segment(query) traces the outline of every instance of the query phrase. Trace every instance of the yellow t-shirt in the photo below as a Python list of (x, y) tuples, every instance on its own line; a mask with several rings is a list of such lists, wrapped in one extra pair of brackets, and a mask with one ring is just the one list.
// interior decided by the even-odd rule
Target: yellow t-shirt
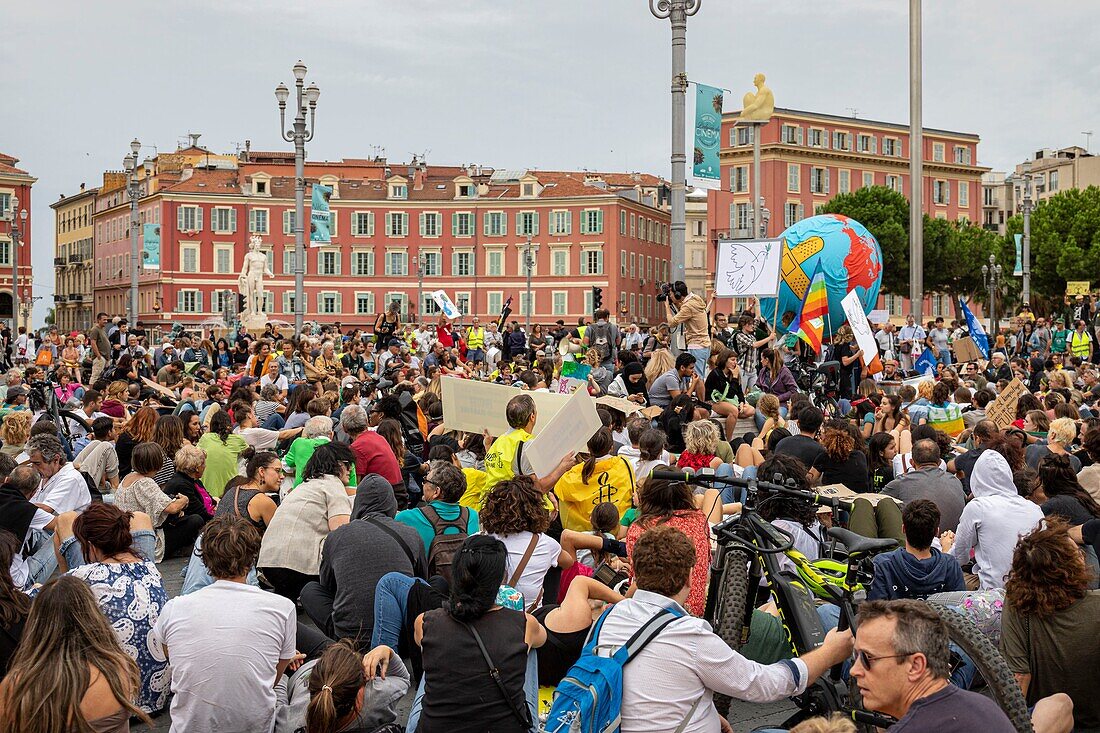
[(599, 503), (608, 502), (616, 505), (621, 515), (632, 506), (635, 478), (633, 469), (628, 461), (618, 456), (611, 456), (597, 461), (595, 468), (587, 483), (582, 482), (583, 463), (574, 466), (559, 479), (555, 486), (563, 527), (575, 531), (591, 531), (591, 512)]

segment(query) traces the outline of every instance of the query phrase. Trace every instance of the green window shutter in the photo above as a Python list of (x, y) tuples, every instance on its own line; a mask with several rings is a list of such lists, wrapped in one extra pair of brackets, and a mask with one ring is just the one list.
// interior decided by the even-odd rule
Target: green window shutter
[(418, 216), (419, 224), (419, 230), (420, 236), (425, 236), (426, 228), (426, 213), (422, 212)]
[(451, 216), (452, 224), (452, 236), (457, 236), (459, 227), (458, 228), (459, 214), (452, 212)]
[(582, 210), (580, 214), (580, 233), (583, 235), (589, 233), (588, 220), (588, 210)]
[(385, 217), (385, 230), (386, 236), (392, 236), (393, 232), (393, 216), (391, 212), (386, 212)]
[(180, 205), (177, 209), (177, 230), (184, 230), (184, 208)]
[(229, 228), (230, 232), (236, 232), (237, 226), (237, 212), (235, 208), (230, 208), (229, 224), (230, 224)]
[(499, 234), (503, 236), (508, 230), (508, 216), (507, 212), (500, 212), (500, 227)]
[(368, 236), (373, 236), (375, 232), (375, 228), (374, 213), (370, 211), (367, 215), (367, 232)]
[(484, 215), (483, 224), (483, 236), (490, 236), (490, 220), (492, 219), (493, 215), (490, 211)]
[(522, 230), (522, 224), (524, 217), (523, 212), (518, 212), (516, 215), (516, 225), (515, 229), (516, 235), (523, 235), (524, 233)]
[(200, 232), (203, 228), (203, 210), (199, 207), (195, 207), (196, 220), (196, 224), (195, 229)]
[(539, 235), (540, 218), (537, 211), (532, 213), (533, 228), (532, 231), (533, 235)]
[(604, 219), (604, 213), (602, 209), (597, 210), (597, 233), (603, 233)]

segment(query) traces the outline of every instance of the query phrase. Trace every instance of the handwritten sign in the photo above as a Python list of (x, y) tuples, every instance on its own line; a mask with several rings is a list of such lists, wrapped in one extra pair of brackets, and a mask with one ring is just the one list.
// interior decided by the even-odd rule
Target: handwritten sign
[(749, 241), (719, 240), (715, 279), (715, 294), (719, 297), (743, 297), (752, 295), (774, 297), (778, 294), (780, 279), (780, 265), (783, 243), (779, 240), (755, 240)]
[(1014, 378), (987, 408), (987, 419), (991, 420), (1002, 430), (1010, 426), (1016, 418), (1017, 403), (1021, 395), (1027, 390), (1020, 378)]
[(595, 399), (596, 404), (614, 409), (627, 415), (642, 411), (642, 406), (636, 403), (624, 398), (607, 395)]
[(1071, 296), (1080, 295), (1088, 295), (1090, 288), (1090, 281), (1067, 281), (1066, 294)]
[(982, 353), (971, 337), (967, 336), (957, 340), (952, 343), (952, 347), (956, 355), (957, 361), (962, 362), (976, 361), (982, 358)]
[(577, 390), (566, 402), (537, 436), (526, 444), (524, 454), (529, 460), (535, 475), (540, 477), (549, 475), (566, 454), (586, 449), (588, 439), (603, 425), (596, 411), (596, 403), (585, 390)]
[(869, 367), (868, 371), (871, 375), (883, 370), (878, 354), (878, 347), (858, 294), (854, 289), (842, 299), (841, 304), (858, 346), (862, 351), (862, 361)]
[(585, 387), (586, 389), (587, 381), (571, 377), (563, 377), (559, 377), (558, 386), (558, 394), (569, 395)]
[(480, 434), (487, 429), (491, 435), (498, 437), (513, 429), (507, 424), (506, 409), (508, 401), (519, 394), (529, 395), (535, 400), (537, 420), (532, 433), (537, 435), (569, 400), (567, 396), (543, 392), (524, 392), (513, 387), (452, 377), (441, 377), (444, 426), (448, 429)]
[(881, 500), (890, 499), (900, 504), (900, 500), (881, 493), (858, 493), (850, 489), (843, 484), (837, 484), (824, 485), (817, 489), (817, 493), (826, 497), (841, 499), (847, 501), (853, 501), (858, 498), (867, 500), (875, 507)]

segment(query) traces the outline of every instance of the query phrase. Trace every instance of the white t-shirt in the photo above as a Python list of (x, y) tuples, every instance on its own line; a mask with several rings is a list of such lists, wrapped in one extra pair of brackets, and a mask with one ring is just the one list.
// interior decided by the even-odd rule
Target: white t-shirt
[(273, 383), (282, 391), (287, 391), (289, 386), (286, 376), (281, 374), (274, 380), (271, 379), (270, 375), (265, 373), (260, 379), (260, 385), (261, 389), (269, 384)]
[[(555, 540), (547, 535), (541, 535), (521, 576), (514, 586), (524, 597), (527, 612), (534, 611), (547, 572), (550, 568), (558, 566), (558, 558), (561, 552), (561, 545)], [(504, 579), (506, 583), (510, 580), (529, 546), (532, 535), (529, 531), (507, 536), (492, 535), (504, 543), (508, 551), (507, 565)], [(539, 604), (546, 601), (542, 599)]]
[(73, 511), (83, 511), (91, 502), (91, 498), (86, 481), (71, 463), (65, 463), (56, 474), (43, 482), (31, 500), (34, 504), (43, 504), (50, 507), (58, 514)]
[(265, 451), (274, 448), (278, 442), (279, 431), (276, 431), (258, 427), (243, 429), (238, 428), (234, 430), (245, 442), (257, 451)]
[[(85, 429), (85, 427), (75, 420), (70, 419), (69, 422), (71, 438), (76, 439), (84, 437), (89, 434), (89, 430)], [(82, 409), (75, 412), (75, 414), (84, 420), (90, 428), (95, 419), (102, 417), (110, 417), (104, 413), (96, 411), (89, 417)]]
[(173, 697), (170, 709), (173, 733), (236, 733), (269, 732), (274, 726), (276, 699), (274, 684), (278, 661), (292, 659), (295, 652), (297, 619), (294, 604), (287, 599), (246, 584), (219, 580), (193, 593), (168, 600), (153, 629), (152, 639), (168, 648)]

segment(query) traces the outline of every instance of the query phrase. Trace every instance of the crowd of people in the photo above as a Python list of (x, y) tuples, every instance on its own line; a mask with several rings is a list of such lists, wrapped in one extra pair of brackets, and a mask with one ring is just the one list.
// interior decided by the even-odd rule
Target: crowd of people
[[(927, 598), (946, 597), (995, 643), (1032, 709), (1035, 731), (1100, 730), (1100, 697), (1091, 670), (1099, 667), (1100, 380), (1085, 338), (1058, 330), (1068, 316), (1019, 316), (1026, 339), (995, 336), (989, 359), (958, 363), (951, 350), (963, 334), (942, 325), (876, 328), (882, 372), (871, 374), (849, 328), (839, 328), (820, 356), (752, 311), (727, 316), (677, 282), (663, 296), (668, 322), (652, 328), (613, 323), (605, 309), (578, 323), (531, 327), (502, 319), (406, 323), (392, 306), (367, 330), (312, 324), (300, 332), (173, 333), (163, 338), (102, 312), (88, 333), (62, 335), (52, 328), (11, 340), (0, 421), (0, 729), (20, 733), (136, 730), (167, 714), (173, 731), (538, 731), (555, 689), (592, 647), (625, 647), (657, 618), (668, 618), (622, 669), (622, 731), (732, 731), (711, 700), (716, 693), (755, 704), (796, 696), (835, 665), (845, 664), (866, 709), (896, 717), (896, 731), (1012, 731), (1008, 716), (970, 680), (953, 675), (947, 627)], [(704, 618), (716, 523), (741, 512), (744, 493), (733, 486), (694, 493), (687, 483), (650, 477), (660, 467), (813, 487), (842, 484), (858, 498), (845, 526), (863, 536), (897, 539), (898, 549), (877, 556), (856, 632), (830, 629), (821, 647), (797, 657), (788, 640), (731, 650)], [(567, 361), (588, 367), (580, 387), (605, 400), (586, 449), (539, 475), (523, 450), (539, 417), (534, 392), (559, 392)], [(509, 387), (498, 406), (510, 429), (500, 435), (450, 429), (443, 411), (442, 384), (447, 379), (481, 380)], [(758, 509), (810, 561), (827, 556), (829, 515), (801, 500), (772, 497)], [(836, 363), (840, 404), (825, 411), (795, 376)], [(171, 598), (162, 574), (170, 557), (184, 562), (182, 591)], [(802, 721), (798, 733), (855, 730), (848, 719)], [(752, 629), (780, 624), (764, 588)], [(915, 354), (934, 351), (936, 373), (915, 374)], [(996, 406), (1023, 385), (1006, 421)], [(1078, 330), (1092, 322), (1078, 303)]]

